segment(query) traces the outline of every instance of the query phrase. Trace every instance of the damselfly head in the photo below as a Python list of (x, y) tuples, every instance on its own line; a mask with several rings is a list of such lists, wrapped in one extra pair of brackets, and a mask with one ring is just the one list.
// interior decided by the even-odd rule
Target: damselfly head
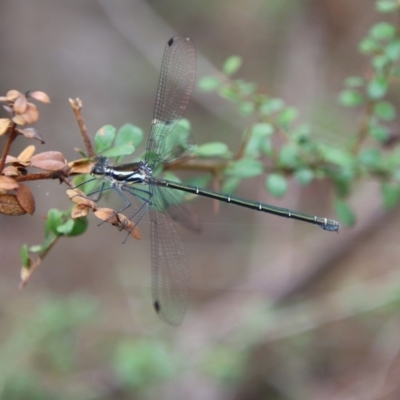
[(91, 171), (91, 175), (94, 176), (103, 176), (105, 175), (105, 171), (108, 166), (108, 160), (106, 157), (102, 156), (99, 156), (95, 158), (95, 163)]

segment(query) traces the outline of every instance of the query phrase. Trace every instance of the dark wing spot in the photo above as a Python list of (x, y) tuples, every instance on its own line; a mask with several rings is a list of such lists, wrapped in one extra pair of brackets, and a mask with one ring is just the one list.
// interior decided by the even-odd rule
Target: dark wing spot
[(168, 46), (171, 46), (174, 42), (174, 37), (173, 37), (167, 42)]
[(158, 301), (156, 300), (153, 304), (154, 308), (157, 314), (158, 312), (159, 314), (161, 307), (160, 309), (160, 305)]

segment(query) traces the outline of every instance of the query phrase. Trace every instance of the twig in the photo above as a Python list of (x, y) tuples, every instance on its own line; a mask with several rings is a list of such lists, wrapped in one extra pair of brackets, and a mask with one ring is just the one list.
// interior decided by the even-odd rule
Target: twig
[(89, 157), (94, 157), (95, 154), (85, 125), (81, 114), (82, 102), (78, 97), (77, 99), (73, 100), (74, 99), (69, 99), (70, 104), (73, 110), (79, 126), (83, 139), (87, 152)]
[(17, 124), (13, 123), (10, 130), (10, 135), (9, 133), (8, 139), (4, 148), (2, 156), (0, 160), (0, 173), (2, 172), (5, 164), (6, 158), (10, 150), (10, 148), (12, 143), (15, 139), (17, 135), (16, 126), (16, 125)]

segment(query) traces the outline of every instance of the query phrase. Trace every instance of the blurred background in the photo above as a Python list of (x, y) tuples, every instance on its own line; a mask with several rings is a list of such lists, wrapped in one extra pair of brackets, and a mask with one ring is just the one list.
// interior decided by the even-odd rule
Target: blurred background
[[(0, 282), (0, 399), (180, 399), (399, 399), (400, 391), (398, 384), (400, 340), (399, 299), (400, 289), (398, 231), (400, 215), (396, 210), (389, 214), (382, 211), (377, 182), (360, 183), (349, 202), (357, 209), (358, 224), (352, 229), (342, 228), (338, 234), (324, 232), (311, 225), (224, 205), (216, 216), (211, 200), (199, 199), (190, 205), (202, 221), (202, 234), (196, 235), (180, 230), (191, 269), (190, 304), (185, 321), (178, 329), (165, 325), (154, 313), (151, 304), (149, 223), (146, 219), (141, 226), (142, 240), (123, 243), (124, 235), (91, 219), (89, 231), (81, 237), (59, 240), (24, 290), (18, 291), (20, 266), (19, 249), (22, 243), (33, 244), (42, 242), (44, 218), (49, 208), (67, 209), (70, 205), (64, 186), (54, 181), (29, 183), (36, 197), (36, 214), (17, 218), (0, 216), (1, 277)], [(0, 18), (1, 43), (0, 92), (3, 96), (9, 89), (46, 91), (51, 98), (51, 105), (39, 105), (41, 118), (36, 127), (47, 142), (36, 151), (58, 150), (70, 161), (79, 157), (74, 148), (84, 148), (68, 98), (82, 98), (84, 119), (91, 137), (104, 123), (119, 127), (129, 122), (149, 131), (163, 51), (168, 39), (177, 34), (189, 36), (197, 47), (198, 78), (215, 73), (226, 58), (234, 54), (245, 59), (238, 76), (258, 83), (262, 89), (301, 110), (300, 120), (311, 122), (321, 139), (338, 147), (357, 124), (357, 116), (336, 104), (345, 77), (363, 72), (366, 60), (356, 51), (359, 42), (378, 18), (373, 0), (250, 0), (246, 1), (100, 0), (53, 2), (42, 0), (2, 0)], [(223, 141), (237, 152), (244, 129), (252, 121), (237, 114), (235, 107), (213, 93), (195, 92), (185, 115), (191, 122), (195, 142)], [(246, 181), (239, 189), (240, 196), (332, 218), (333, 189), (323, 180), (301, 189), (293, 179), (287, 196), (278, 200), (265, 193), (264, 178)], [(17, 155), (28, 143), (17, 139), (10, 154)]]

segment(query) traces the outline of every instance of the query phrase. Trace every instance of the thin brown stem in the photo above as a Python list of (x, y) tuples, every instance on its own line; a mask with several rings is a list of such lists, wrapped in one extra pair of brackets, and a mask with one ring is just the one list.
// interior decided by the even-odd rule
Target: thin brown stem
[(17, 135), (16, 126), (16, 125), (17, 124), (13, 123), (10, 129), (10, 132), (0, 160), (0, 173), (3, 171), (7, 155), (8, 155), (11, 147), (12, 142), (14, 141)]
[(74, 100), (73, 99), (69, 99), (70, 104), (73, 110), (78, 123), (81, 134), (89, 157), (94, 157), (95, 154), (89, 137), (87, 131), (86, 127), (83, 120), (81, 113), (82, 105), (82, 101), (78, 98)]

